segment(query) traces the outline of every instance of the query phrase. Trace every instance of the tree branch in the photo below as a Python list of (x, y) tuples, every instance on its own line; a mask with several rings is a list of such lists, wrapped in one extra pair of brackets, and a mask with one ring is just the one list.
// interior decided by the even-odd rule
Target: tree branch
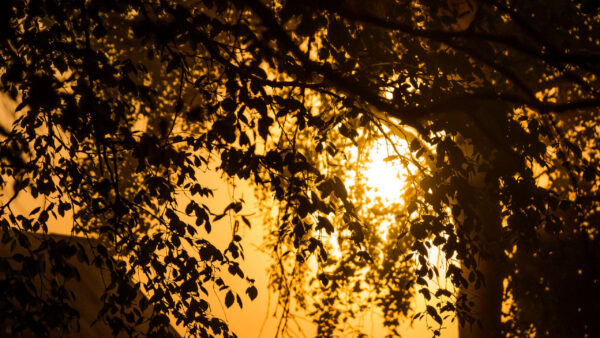
[(543, 61), (552, 66), (556, 67), (558, 63), (564, 62), (583, 67), (589, 71), (598, 74), (598, 69), (590, 68), (588, 64), (593, 64), (597, 63), (598, 55), (589, 55), (575, 54), (563, 52), (551, 46), (547, 46), (551, 53), (547, 53), (540, 49), (534, 48), (529, 44), (521, 42), (516, 36), (506, 35), (499, 35), (487, 33), (475, 32), (467, 30), (459, 31), (452, 31), (415, 28), (411, 25), (393, 21), (389, 21), (375, 16), (364, 13), (358, 13), (347, 8), (329, 3), (318, 3), (312, 2), (316, 7), (324, 9), (341, 16), (347, 19), (370, 24), (383, 28), (395, 31), (399, 31), (409, 35), (431, 39), (442, 43), (446, 43), (450, 39), (460, 38), (481, 40), (500, 44)]

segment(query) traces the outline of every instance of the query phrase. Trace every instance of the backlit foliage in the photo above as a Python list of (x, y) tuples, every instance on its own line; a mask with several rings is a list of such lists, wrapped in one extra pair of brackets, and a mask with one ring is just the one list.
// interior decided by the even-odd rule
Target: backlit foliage
[[(60, 279), (75, 277), (71, 269), (60, 262), (82, 250), (74, 244), (51, 241), (46, 236), (50, 216), (71, 222), (74, 235), (100, 239), (93, 256), (81, 259), (109, 271), (103, 312), (98, 315), (115, 330), (135, 334), (142, 310), (152, 305), (151, 334), (163, 336), (172, 317), (193, 336), (234, 335), (209, 307), (208, 290), (216, 289), (228, 307), (258, 296), (252, 277), (240, 268), (243, 238), (234, 230), (226, 249), (220, 249), (207, 238), (215, 222), (229, 215), (237, 227), (249, 225), (242, 200), (234, 200), (223, 210), (211, 210), (204, 202), (212, 197), (211, 187), (196, 179), (215, 160), (227, 178), (250, 181), (265, 200), (275, 200), (266, 246), (275, 262), (271, 281), (284, 311), (278, 332), (284, 332), (297, 304), (307, 306), (320, 335), (357, 334), (349, 322), (373, 303), (382, 309), (386, 326), (393, 332), (410, 311), (410, 298), (416, 293), (427, 300), (426, 315), (435, 334), (457, 314), (460, 324), (477, 322), (501, 335), (597, 336), (598, 302), (586, 302), (599, 292), (597, 155), (600, 21), (595, 1), (541, 1), (451, 0), (391, 1), (125, 0), (115, 1), (55, 0), (5, 0), (0, 3), (0, 88), (18, 103), (12, 128), (2, 134), (1, 165), (3, 196), (1, 209), (2, 245), (29, 247), (25, 233), (34, 231), (54, 257), (47, 262), (40, 252), (1, 258), (2, 319), (7, 334), (24, 329), (23, 323), (36, 322), (35, 333), (45, 336), (51, 328), (73, 329), (77, 317), (62, 301), (70, 296)], [(349, 159), (349, 149), (369, 149), (369, 142), (385, 140), (408, 148), (391, 156), (398, 169), (415, 166), (398, 206), (365, 200), (364, 185), (344, 184), (357, 164)], [(446, 273), (457, 290), (482, 290), (497, 301), (496, 310), (481, 317), (468, 293), (430, 286), (439, 271), (426, 257), (433, 246), (447, 259)], [(38, 199), (41, 204), (21, 213), (10, 206), (23, 193)], [(43, 282), (47, 295), (41, 298), (33, 281), (48, 266), (59, 279)], [(142, 289), (149, 299), (133, 305), (135, 289)], [(229, 287), (233, 279), (244, 281), (244, 289)], [(378, 230), (382, 223), (390, 224), (384, 237)], [(21, 303), (19, 312), (3, 305)], [(59, 308), (64, 317), (49, 316)], [(503, 298), (508, 312), (500, 314)], [(331, 238), (338, 242), (334, 253)]]

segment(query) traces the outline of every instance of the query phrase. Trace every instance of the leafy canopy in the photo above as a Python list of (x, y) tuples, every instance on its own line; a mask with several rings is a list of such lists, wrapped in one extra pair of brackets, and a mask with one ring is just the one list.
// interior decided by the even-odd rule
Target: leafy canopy
[[(2, 296), (5, 303), (27, 301), (20, 312), (1, 307), (9, 332), (16, 332), (33, 319), (40, 323), (35, 333), (47, 335), (49, 328), (73, 329), (73, 310), (62, 318), (47, 316), (71, 296), (61, 286), (71, 270), (63, 263), (51, 273), (65, 277), (44, 285), (49, 297), (39, 297), (33, 280), (47, 266), (55, 266), (83, 248), (46, 238), (50, 216), (71, 221), (74, 235), (100, 239), (89, 262), (111, 272), (100, 317), (116, 331), (136, 333), (136, 316), (151, 304), (150, 333), (164, 335), (171, 316), (192, 335), (232, 335), (225, 322), (213, 315), (207, 301), (210, 289), (216, 288), (228, 307), (258, 296), (252, 278), (240, 268), (243, 238), (235, 230), (224, 251), (206, 238), (215, 222), (229, 214), (237, 226), (251, 223), (242, 215), (243, 201), (235, 200), (223, 210), (212, 210), (204, 203), (213, 193), (197, 176), (216, 160), (226, 177), (251, 181), (266, 200), (274, 196), (279, 215), (269, 223), (268, 247), (276, 262), (271, 279), (284, 311), (279, 330), (284, 333), (293, 303), (309, 305), (320, 335), (348, 332), (348, 320), (364, 311), (364, 304), (375, 303), (383, 309), (385, 325), (394, 331), (410, 309), (410, 299), (416, 289), (427, 301), (426, 313), (437, 335), (445, 319), (457, 315), (461, 324), (479, 319), (467, 294), (453, 291), (485, 288), (490, 261), (507, 283), (500, 295), (510, 306), (499, 327), (489, 328), (508, 335), (545, 332), (556, 336), (598, 333), (597, 305), (582, 301), (589, 292), (598, 292), (597, 241), (597, 146), (599, 15), (594, 1), (358, 1), (158, 0), (154, 1), (6, 0), (1, 3), (0, 69), (2, 90), (18, 103), (12, 128), (3, 132), (0, 168), (4, 197), (1, 208), (2, 245), (29, 247), (26, 232), (35, 232), (45, 245), (24, 260), (20, 256), (2, 257)], [(365, 201), (364, 185), (347, 186), (349, 149), (368, 150), (370, 143), (383, 138), (392, 145), (408, 144), (407, 152), (396, 148), (390, 160), (399, 167), (415, 166), (401, 203), (389, 206)], [(425, 258), (435, 245), (447, 260), (445, 271), (454, 288), (431, 286), (439, 269)], [(21, 193), (40, 199), (42, 205), (22, 213), (10, 206)], [(558, 290), (575, 286), (584, 298), (569, 298)], [(142, 289), (149, 299), (137, 303), (130, 289)], [(376, 230), (383, 221), (392, 224), (385, 236)], [(229, 286), (234, 279), (245, 281), (245, 290)], [(332, 240), (337, 241), (339, 253), (332, 255)], [(308, 267), (316, 259), (318, 269)]]

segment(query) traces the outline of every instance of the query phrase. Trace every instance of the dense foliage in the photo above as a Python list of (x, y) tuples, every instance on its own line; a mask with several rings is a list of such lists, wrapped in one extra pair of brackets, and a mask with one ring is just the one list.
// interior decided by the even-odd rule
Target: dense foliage
[[(71, 221), (74, 235), (100, 239), (93, 257), (77, 256), (111, 272), (101, 317), (115, 330), (135, 334), (140, 313), (152, 304), (151, 334), (164, 335), (171, 316), (192, 335), (233, 335), (222, 320), (210, 314), (207, 290), (217, 289), (228, 307), (257, 296), (252, 278), (240, 269), (243, 239), (235, 230), (249, 221), (242, 216), (243, 202), (235, 199), (225, 210), (210, 210), (204, 202), (213, 192), (196, 179), (215, 160), (226, 177), (252, 182), (261, 196), (275, 198), (278, 215), (270, 214), (268, 249), (275, 261), (272, 282), (284, 311), (280, 328), (283, 333), (294, 304), (307, 305), (321, 336), (352, 331), (349, 321), (371, 303), (380, 306), (391, 332), (410, 311), (410, 299), (416, 291), (427, 300), (426, 315), (438, 334), (444, 319), (457, 317), (468, 331), (479, 326), (492, 335), (597, 336), (599, 305), (586, 301), (599, 294), (598, 197), (598, 138), (600, 15), (594, 1), (374, 1), (143, 0), (107, 1), (63, 0), (4, 0), (0, 5), (0, 88), (18, 103), (12, 128), (3, 134), (0, 169), (4, 194), (1, 209), (2, 245), (28, 246), (26, 232), (35, 232), (45, 243), (50, 259), (40, 252), (1, 258), (2, 317), (8, 334), (24, 329), (23, 323), (37, 321), (36, 333), (43, 335), (51, 328), (73, 329), (76, 313), (65, 308), (64, 280), (78, 276), (64, 261), (84, 249), (45, 238), (50, 216)], [(370, 141), (385, 139), (394, 151), (389, 160), (400, 168), (413, 168), (401, 203), (393, 205), (365, 200), (364, 185), (345, 186), (351, 168), (360, 172), (360, 162), (349, 161), (351, 149), (368, 150)], [(206, 239), (213, 223), (228, 215), (236, 222), (229, 246), (223, 251)], [(432, 245), (441, 248), (453, 289), (429, 284), (441, 272), (426, 259)], [(14, 212), (10, 204), (22, 193), (43, 201), (27, 213)], [(40, 280), (48, 294), (40, 298), (34, 281), (48, 266), (57, 279)], [(246, 281), (245, 290), (229, 287), (234, 278)], [(142, 289), (149, 299), (136, 304), (135, 289)], [(378, 230), (382, 221), (391, 224), (385, 234)], [(53, 316), (59, 307), (65, 316)]]

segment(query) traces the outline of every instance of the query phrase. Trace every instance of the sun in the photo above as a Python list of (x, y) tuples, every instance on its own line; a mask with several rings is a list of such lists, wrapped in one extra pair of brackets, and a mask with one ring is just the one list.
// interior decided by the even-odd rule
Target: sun
[[(368, 188), (367, 195), (372, 201), (378, 198), (388, 202), (403, 202), (402, 193), (406, 186), (410, 168), (401, 164), (396, 156), (405, 156), (409, 153), (408, 146), (404, 140), (396, 140), (393, 147), (388, 141), (380, 139), (373, 143), (367, 151), (368, 157), (362, 175)], [(396, 151), (400, 152), (397, 155)]]
[[(365, 195), (370, 203), (381, 202), (386, 205), (395, 204), (399, 204), (402, 206), (405, 204), (404, 195), (408, 182), (409, 175), (416, 168), (407, 161), (402, 161), (401, 158), (406, 157), (410, 152), (408, 144), (405, 140), (396, 137), (392, 139), (381, 138), (374, 141), (364, 152), (364, 160), (363, 168), (359, 168), (359, 174), (362, 178), (366, 187)], [(378, 226), (378, 230), (383, 240), (387, 239), (389, 228), (392, 224), (392, 220), (383, 220)], [(358, 159), (359, 164), (361, 159)], [(358, 156), (362, 155), (357, 153)]]
[(404, 193), (406, 189), (410, 178), (417, 169), (415, 165), (411, 163), (409, 146), (407, 140), (391, 135), (386, 138), (380, 138), (370, 141), (368, 145), (361, 148), (354, 147), (350, 151), (349, 162), (353, 164), (352, 169), (347, 172), (345, 183), (348, 187), (353, 188), (361, 184), (364, 188), (364, 195), (367, 205), (372, 204), (378, 201), (385, 204), (398, 203), (404, 206)]
[[(402, 207), (405, 203), (404, 195), (410, 175), (415, 172), (416, 167), (408, 161), (401, 159), (408, 157), (410, 152), (407, 141), (393, 135), (386, 138), (380, 138), (373, 140), (366, 146), (362, 148), (352, 147), (348, 155), (349, 168), (353, 168), (348, 171), (344, 182), (346, 186), (353, 190), (359, 185), (363, 186), (361, 193), (367, 207), (379, 204), (387, 205), (398, 204)], [(393, 223), (393, 216), (389, 219), (381, 221), (377, 226), (377, 230), (383, 240), (387, 240), (387, 235)], [(341, 257), (342, 253), (338, 241), (338, 236), (345, 234), (336, 233), (329, 237), (329, 243), (333, 256)]]

